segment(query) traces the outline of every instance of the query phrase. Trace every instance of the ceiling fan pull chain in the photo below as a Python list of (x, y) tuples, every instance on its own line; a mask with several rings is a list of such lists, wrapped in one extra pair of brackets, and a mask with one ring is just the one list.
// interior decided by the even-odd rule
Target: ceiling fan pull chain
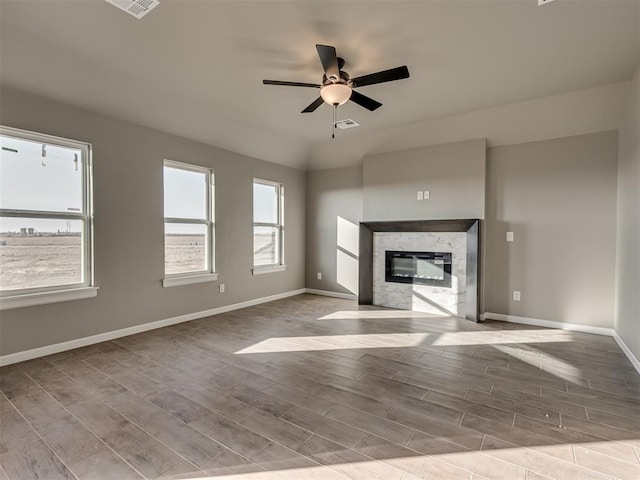
[(335, 139), (335, 131), (337, 119), (337, 110), (338, 104), (334, 104), (333, 115), (332, 134), (332, 139)]

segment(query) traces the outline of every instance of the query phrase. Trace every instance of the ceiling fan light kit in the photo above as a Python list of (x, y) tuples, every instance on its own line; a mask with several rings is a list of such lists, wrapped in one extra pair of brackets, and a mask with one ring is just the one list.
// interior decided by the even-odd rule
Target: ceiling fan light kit
[(320, 96), (304, 109), (301, 113), (310, 113), (316, 110), (322, 103), (326, 103), (334, 107), (334, 116), (333, 127), (335, 131), (337, 105), (342, 105), (350, 100), (369, 111), (373, 111), (381, 107), (381, 103), (354, 90), (355, 88), (409, 78), (410, 74), (406, 65), (366, 75), (351, 79), (348, 73), (342, 70), (345, 61), (337, 56), (335, 47), (317, 44), (316, 47), (324, 72), (322, 83), (318, 84), (272, 80), (263, 80), (263, 84), (268, 85), (307, 87), (320, 89)]
[(323, 100), (330, 105), (342, 105), (348, 101), (351, 97), (352, 93), (352, 88), (346, 84), (336, 83), (326, 85), (321, 89), (320, 94)]

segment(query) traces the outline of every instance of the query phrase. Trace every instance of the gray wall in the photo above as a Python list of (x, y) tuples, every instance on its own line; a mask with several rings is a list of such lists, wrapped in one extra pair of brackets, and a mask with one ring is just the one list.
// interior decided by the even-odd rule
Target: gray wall
[(615, 329), (637, 358), (640, 359), (640, 193), (640, 67), (635, 74), (619, 130), (618, 197), (618, 226), (616, 273), (616, 308)]
[[(111, 119), (66, 105), (10, 89), (3, 89), (0, 107), (0, 123), (9, 126), (88, 142), (93, 144), (95, 233), (95, 278), (99, 289), (97, 298), (9, 310), (0, 311), (0, 354), (4, 355), (56, 343), (297, 289), (304, 287), (305, 256), (305, 172), (251, 158), (149, 129)], [(219, 281), (226, 284), (226, 294), (218, 293), (218, 282), (167, 288), (163, 288), (160, 281), (163, 276), (163, 211), (162, 166), (165, 158), (214, 168), (216, 180), (216, 252)], [(280, 181), (285, 184), (285, 261), (288, 266), (286, 272), (252, 276), (252, 181), (254, 177)]]
[[(367, 156), (363, 160), (363, 217), (365, 221), (479, 218), (484, 219), (486, 142), (483, 138), (461, 142), (417, 148)], [(418, 201), (416, 195), (418, 190), (429, 190), (431, 199)]]
[[(357, 261), (357, 252), (351, 252), (347, 245), (342, 246), (338, 244), (338, 224), (348, 231), (340, 233), (348, 235), (353, 228), (357, 228), (362, 218), (362, 170), (360, 166), (307, 172), (307, 263), (306, 286), (309, 288), (350, 294), (354, 293), (338, 281), (338, 258), (346, 259), (347, 267), (349, 263), (348, 256)], [(317, 280), (316, 274), (322, 272), (322, 280)], [(350, 275), (352, 271), (344, 272)]]
[[(593, 326), (613, 328), (616, 227), (617, 131), (500, 147), (490, 148), (488, 152), (485, 283), (485, 311), (507, 314)], [(522, 291), (522, 299), (519, 303), (511, 300), (512, 289)], [(507, 243), (505, 238), (507, 230), (515, 232), (515, 242)]]

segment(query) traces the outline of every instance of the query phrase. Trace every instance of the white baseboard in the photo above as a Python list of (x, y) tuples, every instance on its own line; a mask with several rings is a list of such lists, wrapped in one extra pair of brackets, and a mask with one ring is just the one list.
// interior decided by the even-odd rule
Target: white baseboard
[(551, 328), (589, 333), (608, 336), (612, 336), (615, 332), (613, 328), (608, 328), (560, 322), (513, 315), (509, 315), (486, 312), (482, 315), (482, 319), (491, 319), (501, 321)]
[(574, 324), (526, 317), (486, 312), (480, 316), (482, 320), (489, 319), (508, 322), (551, 328), (595, 334), (609, 336), (613, 337), (632, 364), (636, 370), (640, 373), (640, 362), (618, 334), (613, 328), (609, 328)]
[(332, 297), (353, 300), (357, 300), (357, 295), (353, 294), (349, 294), (330, 291), (321, 290), (305, 288), (305, 293), (311, 294)]
[(36, 358), (82, 347), (131, 335), (180, 323), (257, 305), (297, 295), (307, 293), (305, 288), (278, 294), (214, 308), (203, 311), (187, 314), (104, 333), (37, 348), (0, 356), (0, 367)]
[(623, 340), (615, 330), (613, 337), (632, 364), (636, 370), (640, 373), (640, 360), (636, 357)]

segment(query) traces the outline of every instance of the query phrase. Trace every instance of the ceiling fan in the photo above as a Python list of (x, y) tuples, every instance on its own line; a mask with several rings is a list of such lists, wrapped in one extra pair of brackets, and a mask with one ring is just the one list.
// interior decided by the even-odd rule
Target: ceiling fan
[(381, 103), (354, 90), (355, 88), (409, 78), (409, 71), (406, 65), (366, 75), (351, 79), (347, 72), (343, 71), (344, 59), (337, 57), (336, 47), (317, 44), (316, 48), (324, 70), (321, 84), (282, 81), (274, 80), (263, 80), (264, 85), (273, 85), (320, 88), (320, 96), (300, 113), (308, 113), (313, 112), (324, 102), (336, 107), (345, 103), (350, 100), (368, 110), (372, 112), (383, 105)]

